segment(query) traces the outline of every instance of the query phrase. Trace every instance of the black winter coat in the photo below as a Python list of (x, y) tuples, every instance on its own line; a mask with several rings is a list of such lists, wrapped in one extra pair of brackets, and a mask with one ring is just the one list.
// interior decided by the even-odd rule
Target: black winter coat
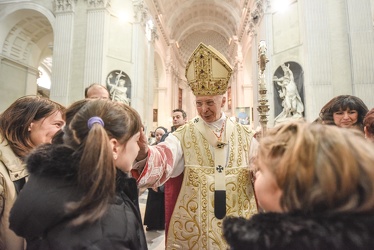
[(78, 187), (76, 182), (78, 166), (78, 162), (72, 149), (62, 145), (46, 145), (38, 149), (27, 158), (27, 165), (30, 175), (28, 181), (20, 193), (11, 211), (10, 220), (10, 227), (18, 235), (27, 239), (27, 249), (51, 249), (55, 250), (84, 249), (148, 249), (138, 207), (137, 190), (135, 179), (126, 177), (124, 173), (118, 170), (117, 177), (117, 190), (116, 195), (111, 202), (108, 210), (102, 218), (91, 224), (87, 223), (79, 226), (72, 226), (68, 223), (73, 219), (65, 212), (64, 207), (67, 202), (80, 200), (82, 193)]
[(374, 214), (356, 214), (344, 213), (332, 215), (307, 215), (299, 213), (264, 213), (255, 215), (249, 220), (242, 218), (226, 218), (223, 223), (224, 236), (232, 250), (242, 250), (246, 249), (257, 250), (343, 250), (374, 250)]

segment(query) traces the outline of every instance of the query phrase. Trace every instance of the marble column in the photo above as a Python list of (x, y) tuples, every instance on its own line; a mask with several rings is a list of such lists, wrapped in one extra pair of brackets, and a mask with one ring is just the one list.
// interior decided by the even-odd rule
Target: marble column
[(107, 9), (107, 1), (100, 1), (98, 2), (90, 1), (87, 2), (88, 6), (87, 15), (87, 24), (86, 47), (85, 56), (84, 79), (84, 86), (86, 87), (94, 82), (104, 84), (106, 76), (103, 74), (105, 65), (105, 53), (107, 50), (107, 40), (109, 36), (108, 33), (110, 29), (108, 28), (109, 23), (110, 15)]
[(68, 92), (69, 86), (68, 86), (71, 73), (71, 65), (72, 53), (71, 53), (73, 45), (74, 13), (75, 1), (63, 0), (56, 0), (56, 7), (55, 12), (56, 18), (54, 28), (53, 62), (53, 66), (51, 80), (50, 98), (64, 105), (68, 105)]

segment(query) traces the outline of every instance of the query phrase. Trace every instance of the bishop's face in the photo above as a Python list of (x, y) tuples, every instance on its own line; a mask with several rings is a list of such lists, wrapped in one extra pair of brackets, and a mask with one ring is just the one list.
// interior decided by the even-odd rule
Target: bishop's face
[(195, 101), (198, 114), (200, 115), (205, 122), (210, 123), (218, 120), (221, 116), (222, 108), (226, 102), (226, 98), (222, 95), (218, 95), (214, 96), (196, 96), (196, 101)]

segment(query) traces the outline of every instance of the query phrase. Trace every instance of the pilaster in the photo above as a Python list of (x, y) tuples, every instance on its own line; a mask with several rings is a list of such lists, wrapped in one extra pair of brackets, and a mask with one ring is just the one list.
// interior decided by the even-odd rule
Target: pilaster
[(109, 27), (108, 28), (109, 23), (110, 15), (107, 9), (110, 5), (109, 1), (89, 0), (87, 3), (87, 27), (85, 59), (84, 76), (84, 83), (85, 87), (95, 82), (98, 83), (104, 83), (105, 81), (103, 73), (106, 64), (105, 61), (105, 53), (107, 50), (107, 43)]
[(51, 87), (50, 98), (64, 105), (68, 105), (68, 90), (69, 86), (68, 85), (71, 73), (71, 65), (73, 41), (74, 17), (74, 11), (76, 0), (73, 1), (69, 0), (55, 0), (55, 13), (56, 17), (54, 29), (53, 61), (53, 69), (51, 79), (52, 83)]

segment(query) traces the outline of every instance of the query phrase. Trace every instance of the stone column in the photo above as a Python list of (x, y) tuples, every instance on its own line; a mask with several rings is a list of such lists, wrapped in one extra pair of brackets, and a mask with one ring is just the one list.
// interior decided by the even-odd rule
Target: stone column
[(54, 29), (53, 61), (53, 66), (51, 80), (50, 98), (64, 105), (68, 105), (68, 85), (71, 73), (71, 60), (72, 52), (74, 21), (74, 9), (76, 1), (64, 0), (55, 0), (55, 11), (56, 19)]
[(153, 79), (147, 82), (144, 81), (148, 79), (145, 75), (146, 70), (145, 67), (147, 64), (145, 61), (147, 56), (145, 46), (147, 39), (145, 33), (146, 23), (148, 16), (148, 11), (142, 0), (133, 0), (134, 14), (133, 33), (132, 37), (133, 39), (132, 43), (133, 45), (132, 52), (133, 70), (132, 101), (131, 105), (137, 110), (146, 126), (151, 128), (153, 113), (148, 108), (148, 102), (152, 102), (153, 107), (153, 100), (147, 100), (144, 91), (148, 85), (153, 83)]
[(105, 53), (107, 50), (107, 42), (108, 36), (110, 15), (107, 9), (109, 6), (108, 0), (92, 0), (87, 2), (88, 6), (87, 17), (87, 24), (86, 47), (85, 56), (84, 79), (84, 86), (86, 87), (94, 82), (104, 84), (105, 82), (105, 76), (103, 75), (105, 64)]
[[(171, 89), (175, 89), (173, 79), (174, 72), (173, 61), (171, 56), (172, 52), (172, 45), (169, 45), (167, 49), (167, 55), (165, 61), (165, 67), (166, 74), (165, 81), (163, 82), (159, 82), (159, 85), (157, 89), (158, 97), (158, 103), (157, 105), (159, 109), (161, 108), (158, 113), (160, 115), (158, 116), (159, 122), (158, 120), (159, 125), (164, 125), (164, 126), (168, 125), (168, 120), (171, 115), (172, 104), (171, 102), (172, 98), (178, 98), (178, 94), (176, 97), (171, 97), (172, 93)], [(177, 88), (177, 83), (175, 83)]]

